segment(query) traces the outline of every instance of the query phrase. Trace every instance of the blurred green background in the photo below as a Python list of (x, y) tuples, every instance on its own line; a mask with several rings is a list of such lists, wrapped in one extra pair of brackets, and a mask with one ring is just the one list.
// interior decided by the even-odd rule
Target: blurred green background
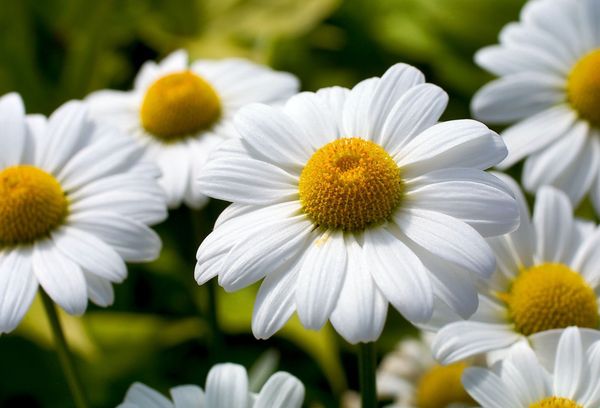
[[(195, 58), (246, 57), (298, 75), (305, 91), (332, 85), (350, 86), (367, 77), (381, 74), (393, 63), (403, 61), (417, 66), (426, 73), (428, 80), (442, 86), (451, 96), (445, 119), (469, 117), (469, 101), (476, 89), (491, 78), (471, 62), (476, 49), (495, 42), (501, 26), (517, 18), (522, 0), (99, 0), (0, 0), (0, 94), (12, 91), (21, 92), (29, 112), (50, 113), (63, 102), (102, 88), (130, 89), (136, 71), (145, 60), (159, 58), (182, 46)], [(157, 227), (165, 244), (162, 257), (152, 264), (131, 266), (129, 279), (116, 287), (116, 304), (107, 310), (91, 306), (83, 319), (62, 315), (93, 407), (113, 407), (121, 401), (130, 383), (139, 380), (165, 393), (172, 386), (187, 383), (203, 385), (208, 370), (216, 361), (237, 361), (257, 373), (274, 366), (297, 375), (307, 386), (306, 407), (337, 407), (345, 387), (358, 388), (354, 348), (337, 338), (329, 326), (317, 333), (304, 330), (296, 320), (269, 341), (256, 341), (249, 332), (255, 287), (231, 295), (217, 289), (218, 317), (225, 332), (217, 352), (208, 352), (211, 339), (207, 315), (207, 287), (198, 287), (193, 279), (194, 254), (201, 239), (209, 232), (224, 203), (214, 201), (197, 215), (184, 208), (172, 212), (168, 221)], [(0, 407), (72, 407), (64, 378), (52, 349), (52, 339), (39, 300), (16, 332), (0, 338)], [(386, 328), (378, 345), (380, 354), (390, 350), (400, 338), (414, 331), (391, 307)], [(261, 376), (253, 373), (254, 386), (260, 386)]]

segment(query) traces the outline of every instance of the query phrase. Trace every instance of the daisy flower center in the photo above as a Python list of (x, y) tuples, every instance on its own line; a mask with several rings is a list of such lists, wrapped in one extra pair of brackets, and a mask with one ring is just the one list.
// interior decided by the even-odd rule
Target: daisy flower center
[(68, 203), (60, 184), (53, 176), (36, 167), (25, 165), (20, 165), (7, 168), (0, 172), (0, 247), (7, 245), (13, 245), (30, 243), (45, 236), (63, 222), (68, 212)]
[(400, 204), (403, 194), (403, 185), (400, 169), (390, 155), (380, 146), (370, 141), (357, 138), (342, 138), (334, 141), (322, 147), (313, 154), (302, 171), (299, 181), (299, 194), (304, 210), (316, 224), (328, 229), (339, 229), (347, 231), (365, 230), (368, 226), (386, 221)]
[(474, 402), (464, 388), (462, 384), (461, 379), (463, 372), (466, 367), (466, 363), (456, 363), (446, 366), (436, 365), (423, 375), (418, 385), (416, 392), (416, 399), (418, 408), (445, 408), (449, 405), (455, 403), (462, 403), (469, 404)]
[(528, 408), (582, 408), (584, 407), (573, 400), (561, 397), (549, 397), (540, 401), (530, 404)]
[(579, 60), (569, 74), (568, 84), (567, 88), (569, 101), (583, 119), (587, 120), (596, 127), (600, 127), (600, 48), (589, 53)]
[(594, 328), (598, 326), (599, 318), (597, 300), (593, 290), (580, 275), (564, 264), (546, 263), (522, 271), (514, 281), (509, 293), (500, 294), (501, 298), (507, 303), (510, 314), (516, 328), (520, 333), (528, 335), (546, 330), (564, 328), (571, 326)]
[(199, 76), (190, 71), (184, 71), (164, 76), (152, 84), (147, 91), (143, 100), (140, 113), (142, 125), (147, 132), (164, 141), (174, 141), (209, 128), (219, 119), (221, 111), (220, 101), (215, 91), (209, 83)]

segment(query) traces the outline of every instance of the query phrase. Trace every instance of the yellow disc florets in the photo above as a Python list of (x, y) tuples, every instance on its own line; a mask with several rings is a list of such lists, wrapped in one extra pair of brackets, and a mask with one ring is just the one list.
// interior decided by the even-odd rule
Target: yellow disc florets
[(0, 247), (30, 243), (45, 236), (64, 221), (68, 211), (68, 204), (64, 193), (59, 183), (54, 177), (37, 167), (26, 165), (20, 165), (7, 168), (0, 172)]
[(596, 127), (600, 127), (600, 48), (589, 53), (579, 60), (571, 71), (568, 80), (568, 99), (572, 105), (582, 118), (588, 121)]
[(573, 400), (561, 397), (549, 397), (540, 401), (530, 404), (528, 408), (582, 408), (584, 407)]
[(362, 230), (371, 225), (387, 220), (400, 203), (403, 193), (403, 187), (400, 169), (390, 155), (380, 146), (370, 141), (357, 138), (343, 138), (327, 144), (314, 153), (302, 171), (299, 182), (299, 194), (304, 210), (317, 225), (325, 228), (351, 231)]
[(546, 330), (564, 328), (571, 326), (594, 328), (598, 326), (599, 322), (598, 305), (594, 291), (579, 274), (573, 271), (567, 266), (563, 264), (545, 263), (522, 271), (514, 281), (509, 292), (499, 295), (507, 304), (511, 318), (515, 325), (516, 330), (523, 334), (528, 335)]
[(164, 141), (172, 141), (184, 138), (200, 131), (210, 128), (220, 117), (221, 109), (220, 101), (213, 87), (199, 76), (189, 71), (184, 71), (165, 76), (159, 79), (150, 86), (145, 95), (142, 103), (140, 115), (142, 124), (145, 130), (154, 136)]
[(460, 403), (469, 404), (474, 402), (465, 390), (462, 384), (461, 379), (463, 372), (466, 367), (466, 363), (457, 363), (446, 366), (437, 365), (433, 367), (420, 379), (416, 392), (416, 406), (420, 408), (444, 408), (453, 403)]

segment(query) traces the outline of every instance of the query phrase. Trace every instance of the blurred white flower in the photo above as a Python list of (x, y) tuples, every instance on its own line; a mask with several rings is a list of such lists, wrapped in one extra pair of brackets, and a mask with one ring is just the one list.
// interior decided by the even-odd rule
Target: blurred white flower
[(36, 115), (26, 117), (21, 98), (15, 93), (0, 98), (0, 255), (0, 333), (12, 331), (19, 323), (30, 306), (39, 285), (59, 305), (70, 314), (84, 314), (89, 299), (100, 306), (111, 305), (114, 296), (111, 283), (124, 281), (127, 273), (125, 261), (141, 262), (156, 259), (162, 245), (157, 234), (147, 226), (165, 220), (167, 211), (164, 193), (156, 181), (159, 172), (155, 165), (140, 161), (143, 151), (130, 139), (109, 128), (98, 127), (88, 120), (85, 107), (79, 102), (69, 102), (58, 109), (49, 119)]
[(506, 26), (500, 34), (500, 45), (486, 47), (477, 53), (475, 59), (479, 65), (500, 77), (482, 88), (475, 96), (472, 105), (473, 115), (484, 122), (506, 124), (518, 122), (501, 133), (508, 147), (508, 156), (498, 167), (506, 168), (526, 157), (522, 181), (526, 190), (533, 192), (543, 185), (552, 185), (566, 192), (576, 206), (589, 190), (596, 210), (600, 214), (600, 0), (535, 0), (527, 3), (522, 11), (520, 21)]
[(600, 243), (600, 230), (592, 223), (574, 219), (572, 206), (564, 193), (549, 186), (541, 188), (537, 195), (533, 218), (531, 222), (525, 200), (516, 183), (508, 177), (499, 175), (507, 184), (512, 186), (522, 209), (520, 228), (508, 235), (487, 239), (496, 254), (498, 268), (491, 280), (481, 283), (479, 309), (469, 320), (464, 321), (446, 308), (436, 308), (436, 314), (429, 325), (433, 327), (443, 327), (438, 331), (433, 346), (435, 357), (445, 364), (460, 360), (480, 353), (493, 352), (490, 361), (504, 357), (507, 348), (518, 341), (527, 340), (535, 347), (557, 339), (563, 329), (569, 326), (581, 326), (583, 335), (592, 337), (600, 326), (600, 258), (598, 250)]
[(365, 80), (351, 90), (337, 87), (293, 96), (281, 110), (257, 103), (241, 109), (233, 122), (241, 138), (226, 141), (216, 150), (200, 175), (200, 188), (212, 197), (234, 202), (218, 219), (214, 230), (199, 248), (195, 277), (200, 285), (218, 275), (220, 285), (232, 292), (264, 279), (254, 308), (253, 331), (257, 338), (268, 338), (281, 328), (296, 310), (305, 328), (320, 329), (329, 318), (337, 331), (351, 343), (375, 341), (383, 329), (389, 302), (411, 321), (422, 322), (430, 319), (435, 296), (468, 318), (477, 308), (477, 294), (472, 283), (473, 276), (489, 277), (495, 269), (494, 255), (482, 236), (495, 236), (514, 230), (518, 224), (518, 211), (512, 193), (499, 179), (483, 171), (505, 158), (506, 150), (500, 138), (480, 122), (465, 120), (437, 123), (447, 104), (447, 94), (437, 86), (425, 83), (423, 73), (409, 65), (397, 64), (381, 77)]
[[(524, 342), (513, 347), (508, 358), (490, 370), (476, 367), (468, 368), (463, 375), (463, 384), (472, 397), (480, 403), (482, 408), (596, 408), (600, 406), (600, 341), (596, 336), (596, 341), (590, 344), (583, 341), (580, 330), (572, 327), (562, 331), (557, 345), (536, 355)], [(550, 361), (550, 364), (542, 364), (543, 360)]]
[(247, 373), (244, 367), (236, 364), (226, 363), (215, 366), (209, 371), (204, 392), (199, 386), (187, 385), (176, 387), (170, 390), (171, 400), (154, 390), (141, 383), (134, 383), (127, 392), (124, 402), (116, 408), (301, 408), (305, 393), (303, 384), (295, 377), (285, 372), (278, 372), (271, 376), (258, 394), (249, 392)]
[(291, 74), (275, 71), (242, 59), (198, 60), (189, 64), (187, 53), (180, 50), (171, 54), (159, 63), (149, 61), (143, 65), (135, 80), (134, 89), (128, 92), (107, 90), (99, 91), (88, 96), (92, 115), (101, 122), (115, 125), (128, 134), (134, 136), (145, 148), (148, 157), (157, 162), (162, 172), (160, 183), (166, 192), (169, 207), (178, 207), (183, 201), (190, 207), (198, 208), (206, 203), (207, 198), (195, 182), (207, 157), (217, 145), (229, 135), (232, 116), (241, 107), (251, 102), (274, 103), (282, 102), (298, 91), (298, 80)]
[(392, 408), (458, 408), (471, 407), (475, 405), (462, 386), (461, 377), (464, 369), (473, 362), (459, 362), (446, 366), (441, 366), (433, 359), (431, 347), (432, 333), (423, 333), (420, 339), (407, 339), (400, 342), (395, 350), (384, 357), (377, 371), (377, 387), (380, 398), (394, 400), (393, 404), (387, 407)]

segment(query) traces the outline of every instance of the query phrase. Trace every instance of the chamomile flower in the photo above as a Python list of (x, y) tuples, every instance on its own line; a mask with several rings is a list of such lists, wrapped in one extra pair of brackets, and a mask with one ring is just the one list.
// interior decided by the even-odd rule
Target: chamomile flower
[(304, 387), (298, 379), (286, 372), (279, 372), (270, 377), (257, 395), (249, 391), (248, 379), (244, 367), (236, 364), (227, 363), (214, 366), (209, 372), (204, 390), (197, 386), (191, 385), (178, 386), (170, 390), (171, 399), (167, 398), (158, 392), (140, 383), (133, 384), (128, 391), (124, 401), (116, 408), (300, 408), (304, 399)]
[(431, 349), (432, 333), (422, 333), (421, 338), (417, 339), (406, 339), (400, 342), (394, 351), (385, 356), (377, 371), (377, 388), (380, 399), (393, 399), (393, 404), (387, 407), (392, 408), (460, 408), (475, 406), (474, 402), (466, 392), (461, 382), (461, 377), (464, 371), (470, 364), (466, 362), (459, 362), (445, 366), (439, 365), (433, 358)]
[(525, 5), (519, 22), (507, 25), (500, 34), (500, 44), (484, 48), (477, 53), (475, 59), (478, 64), (500, 78), (483, 87), (475, 96), (472, 105), (474, 116), (487, 123), (509, 124), (518, 122), (501, 133), (508, 148), (508, 156), (498, 167), (507, 168), (525, 157), (522, 182), (526, 190), (534, 192), (542, 185), (552, 185), (566, 192), (575, 205), (590, 191), (596, 209), (600, 214), (600, 68), (600, 2), (596, 0), (532, 0)]
[(506, 183), (512, 185), (520, 201), (521, 213), (521, 223), (519, 229), (507, 235), (488, 239), (497, 257), (498, 269), (489, 281), (482, 285), (478, 310), (467, 322), (445, 309), (439, 307), (436, 311), (437, 315), (430, 324), (434, 326), (449, 321), (456, 320), (445, 325), (438, 331), (433, 346), (435, 357), (445, 364), (454, 362), (479, 353), (492, 352), (492, 361), (503, 356), (509, 346), (524, 339), (533, 344), (549, 341), (568, 326), (576, 326), (594, 331), (600, 328), (600, 260), (597, 249), (600, 244), (600, 231), (591, 223), (573, 219), (573, 208), (566, 195), (559, 190), (549, 186), (541, 187), (536, 198), (533, 220), (530, 219), (525, 201), (515, 182), (505, 176)]
[[(586, 345), (579, 330), (574, 326), (562, 331), (557, 347), (553, 347), (551, 352), (536, 353), (523, 343), (515, 346), (511, 351), (508, 358), (491, 370), (475, 367), (467, 369), (463, 376), (463, 382), (466, 389), (473, 398), (478, 401), (482, 408), (597, 408), (600, 404), (600, 336), (595, 336), (595, 342)], [(551, 365), (542, 364), (542, 360), (551, 360)]]
[(198, 60), (189, 64), (187, 53), (179, 49), (158, 63), (152, 62), (145, 63), (136, 77), (134, 89), (127, 92), (106, 90), (93, 93), (88, 98), (93, 116), (103, 123), (108, 123), (135, 137), (145, 148), (147, 156), (158, 164), (163, 174), (159, 181), (166, 193), (169, 207), (178, 207), (183, 201), (188, 206), (198, 208), (206, 203), (207, 197), (195, 182), (208, 155), (229, 133), (228, 129), (233, 115), (241, 107), (251, 102), (272, 103), (282, 102), (298, 91), (298, 81), (293, 75), (275, 71), (242, 59)]
[(86, 110), (79, 102), (68, 102), (47, 119), (40, 116), (25, 116), (23, 104), (19, 95), (10, 94), (0, 98), (0, 232), (0, 333), (11, 331), (17, 326), (28, 309), (39, 286), (59, 305), (70, 314), (83, 314), (89, 299), (102, 307), (113, 302), (112, 284), (124, 280), (127, 272), (124, 261), (148, 261), (157, 257), (161, 246), (160, 238), (147, 226), (166, 219), (166, 204), (164, 195), (156, 179), (159, 173), (155, 165), (140, 161), (143, 151), (129, 137), (121, 136), (112, 129), (96, 127), (87, 117)]
[(210, 158), (199, 179), (200, 187), (210, 196), (234, 202), (219, 218), (211, 235), (200, 245), (195, 276), (199, 285), (218, 275), (221, 286), (232, 292), (264, 279), (254, 308), (253, 331), (257, 338), (267, 338), (279, 330), (295, 311), (306, 328), (319, 329), (329, 319), (344, 338), (353, 343), (377, 340), (383, 327), (389, 302), (411, 321), (429, 320), (435, 295), (467, 317), (477, 308), (477, 297), (471, 276), (489, 277), (495, 268), (494, 254), (481, 236), (494, 236), (514, 229), (518, 223), (518, 211), (511, 191), (495, 177), (482, 171), (502, 160), (507, 152), (500, 138), (478, 121), (464, 120), (437, 123), (447, 103), (447, 94), (437, 86), (425, 83), (421, 72), (403, 63), (391, 67), (382, 77), (365, 80), (352, 89), (334, 88), (293, 96), (282, 109), (256, 104), (243, 108), (234, 119), (240, 138), (225, 142)]

